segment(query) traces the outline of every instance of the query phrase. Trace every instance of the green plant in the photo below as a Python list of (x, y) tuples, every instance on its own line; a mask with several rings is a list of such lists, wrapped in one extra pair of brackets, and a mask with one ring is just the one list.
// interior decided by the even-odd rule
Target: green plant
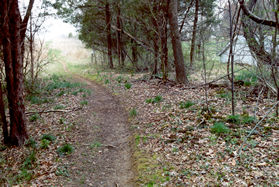
[(37, 96), (31, 95), (32, 96), (28, 96), (27, 99), (27, 100), (31, 102), (31, 104), (38, 104), (41, 105), (39, 104), (49, 103), (50, 102), (49, 99), (44, 97), (45, 98), (41, 98)]
[(6, 150), (7, 147), (4, 145), (0, 144), (0, 151), (2, 151)]
[(153, 101), (155, 102), (153, 103), (158, 103), (162, 101), (163, 100), (162, 96), (159, 95), (155, 97)]
[(125, 85), (124, 85), (126, 89), (130, 89), (132, 86), (132, 84), (130, 83), (125, 83)]
[(69, 177), (69, 173), (66, 167), (62, 166), (60, 167), (58, 167), (55, 173), (57, 176), (62, 176)]
[(123, 81), (123, 77), (122, 76), (118, 76), (116, 79), (117, 82), (120, 83)]
[(31, 180), (33, 176), (32, 172), (29, 172), (29, 171), (25, 169), (21, 169), (18, 175), (16, 177), (15, 175), (15, 180), (18, 182), (25, 181), (29, 181)]
[(64, 155), (68, 155), (72, 153), (74, 150), (73, 146), (69, 144), (66, 144), (58, 148), (57, 152), (60, 156)]
[(135, 108), (131, 109), (130, 113), (130, 117), (134, 117), (137, 116), (137, 112)]
[(102, 145), (100, 142), (96, 141), (97, 142), (93, 142), (90, 146), (91, 149), (101, 147)]
[(151, 98), (147, 99), (144, 101), (149, 104), (153, 102), (153, 99)]
[(158, 95), (159, 96), (156, 96), (153, 98), (146, 99), (146, 103), (152, 103), (153, 104), (161, 102), (163, 100), (162, 96)]
[(29, 121), (31, 122), (34, 122), (38, 120), (40, 117), (41, 116), (37, 113), (35, 115), (34, 113), (31, 117), (30, 115)]
[(182, 102), (184, 101), (180, 102), (179, 105), (180, 109), (185, 109), (189, 108), (194, 105), (195, 105), (195, 103), (191, 101)]
[(33, 150), (30, 154), (30, 155), (26, 157), (25, 161), (23, 163), (21, 168), (24, 169), (32, 169), (33, 166), (36, 160), (36, 152)]
[(54, 108), (54, 110), (58, 110), (63, 109), (66, 107), (63, 105), (56, 105)]
[(56, 138), (54, 135), (50, 134), (44, 134), (43, 136), (42, 134), (41, 140), (47, 140), (51, 142), (53, 142), (57, 139)]
[(228, 127), (222, 122), (215, 122), (213, 126), (211, 128), (211, 133), (213, 133), (219, 135), (227, 133), (230, 131)]
[(41, 147), (43, 149), (47, 149), (51, 141), (50, 141), (46, 139), (42, 139), (41, 142), (40, 148)]
[(86, 100), (84, 100), (79, 103), (83, 106), (88, 105), (88, 101)]
[(255, 122), (256, 120), (256, 118), (252, 116), (247, 115), (243, 115), (242, 118), (242, 123), (245, 124), (251, 124)]
[(105, 81), (105, 84), (109, 84), (110, 82), (107, 78)]
[(64, 92), (66, 91), (62, 90), (56, 95), (61, 96), (62, 96), (66, 93)]
[(31, 136), (25, 144), (25, 146), (33, 148), (36, 148), (37, 147), (37, 143)]
[(240, 115), (229, 115), (228, 117), (227, 115), (226, 121), (230, 123), (239, 124), (241, 123), (241, 120)]
[(59, 120), (59, 124), (66, 124), (66, 119), (64, 118), (60, 118)]

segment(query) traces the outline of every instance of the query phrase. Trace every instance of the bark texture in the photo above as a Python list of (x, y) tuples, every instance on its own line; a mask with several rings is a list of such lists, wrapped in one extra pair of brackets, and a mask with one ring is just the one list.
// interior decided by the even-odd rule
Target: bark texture
[[(25, 141), (28, 137), (26, 129), (26, 120), (24, 103), (23, 94), (24, 90), (23, 85), (23, 61), (21, 48), (23, 44), (23, 39), (21, 39), (25, 37), (25, 32), (22, 32), (22, 25), (26, 22), (22, 22), (17, 0), (10, 1), (3, 1), (0, 3), (1, 7), (2, 22), (3, 40), (2, 42), (3, 46), (3, 51), (5, 67), (7, 86), (9, 107), (10, 119), (10, 128), (9, 143), (13, 145), (23, 145)], [(27, 12), (28, 15), (29, 8)]]
[(176, 81), (179, 83), (184, 83), (188, 82), (185, 69), (183, 54), (182, 49), (181, 41), (179, 32), (178, 27), (178, 22), (177, 5), (177, 1), (175, 0), (168, 0), (169, 6), (168, 10), (169, 14), (169, 21), (171, 33), (172, 43), (174, 57), (174, 61), (176, 74)]
[(111, 19), (110, 4), (107, 2), (105, 6), (106, 23), (107, 40), (108, 56), (109, 62), (109, 66), (112, 70), (113, 68), (112, 51), (112, 44), (111, 27)]

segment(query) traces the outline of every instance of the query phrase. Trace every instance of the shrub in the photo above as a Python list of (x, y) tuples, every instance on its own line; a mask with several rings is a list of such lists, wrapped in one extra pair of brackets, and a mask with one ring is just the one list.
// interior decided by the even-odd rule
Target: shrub
[(69, 144), (66, 144), (58, 148), (57, 152), (60, 156), (64, 155), (68, 155), (72, 153), (74, 150), (73, 146)]
[(230, 131), (228, 127), (226, 126), (225, 125), (223, 122), (215, 122), (213, 126), (211, 128), (211, 133), (217, 134), (219, 135), (227, 133)]

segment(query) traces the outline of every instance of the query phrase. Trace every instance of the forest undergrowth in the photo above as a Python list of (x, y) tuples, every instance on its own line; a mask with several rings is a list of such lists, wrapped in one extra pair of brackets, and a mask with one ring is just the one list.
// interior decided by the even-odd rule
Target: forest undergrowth
[(92, 78), (101, 82), (122, 98), (126, 107), (130, 112), (130, 117), (135, 134), (134, 136), (137, 148), (134, 155), (139, 176), (137, 180), (138, 185), (151, 186), (161, 185), (170, 186), (179, 186), (190, 185), (203, 186), (207, 185), (232, 186), (262, 185), (275, 186), (279, 185), (278, 165), (279, 159), (278, 155), (279, 118), (273, 113), (263, 120), (249, 138), (248, 135), (258, 122), (264, 117), (266, 113), (274, 104), (274, 100), (269, 98), (266, 92), (259, 96), (255, 86), (244, 81), (244, 84), (238, 85), (236, 95), (237, 100), (236, 109), (236, 115), (231, 116), (231, 95), (229, 89), (223, 86), (208, 87), (208, 107), (205, 100), (205, 88), (190, 89), (185, 86), (170, 84), (163, 84), (160, 79), (149, 80), (147, 74), (122, 74), (110, 72), (104, 73), (99, 72)]

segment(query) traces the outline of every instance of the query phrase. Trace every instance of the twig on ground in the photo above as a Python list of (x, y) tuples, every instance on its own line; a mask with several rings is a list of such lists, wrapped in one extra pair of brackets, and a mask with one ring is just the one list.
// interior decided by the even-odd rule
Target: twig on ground
[(82, 109), (82, 107), (78, 107), (80, 108), (74, 108), (70, 110), (49, 110), (43, 111), (45, 110), (37, 112), (33, 111), (31, 112), (27, 112), (24, 114), (28, 115), (26, 116), (36, 114), (51, 113), (65, 113), (77, 111)]

